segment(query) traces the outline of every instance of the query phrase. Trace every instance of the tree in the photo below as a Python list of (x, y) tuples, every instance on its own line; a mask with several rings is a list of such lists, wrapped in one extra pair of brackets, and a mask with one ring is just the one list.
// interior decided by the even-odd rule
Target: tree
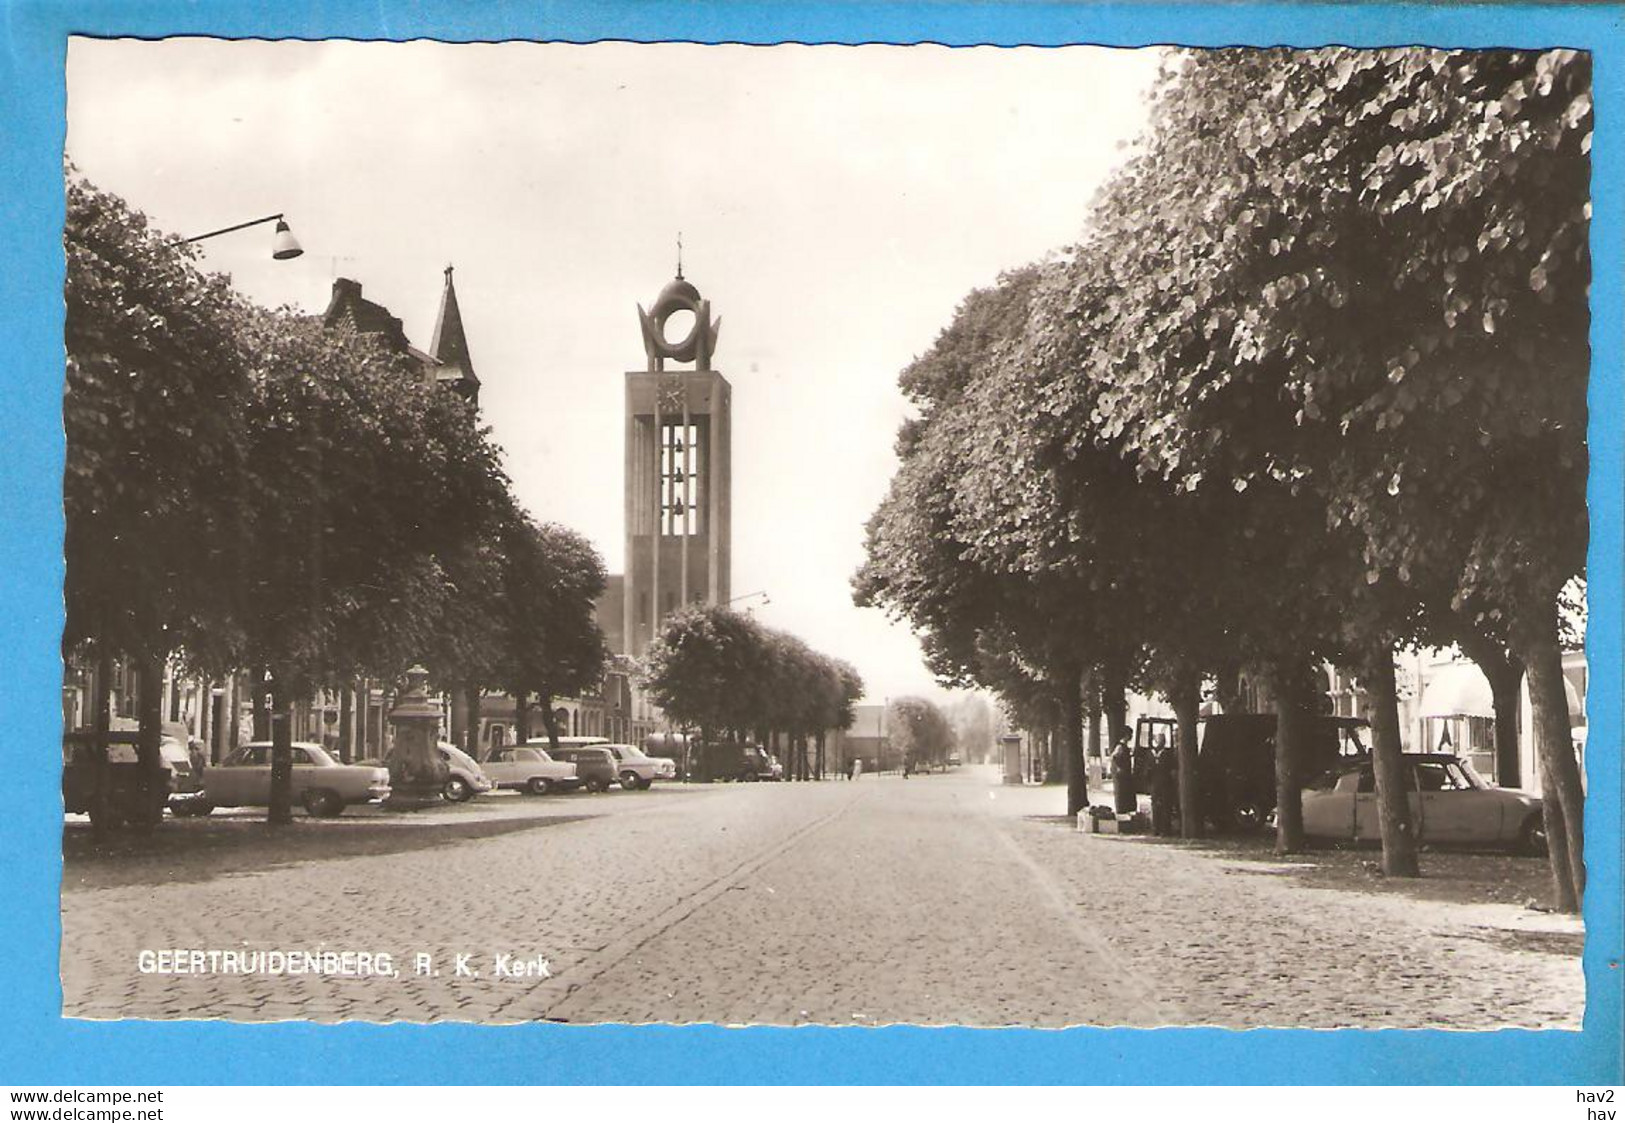
[[(1062, 711), (1058, 718), (1067, 773), (1069, 811), (1088, 803), (1082, 756), (1082, 692), (1084, 671), (1112, 645), (1102, 638), (1100, 620), (1087, 612), (1072, 573), (1047, 568), (1003, 535), (992, 516), (1010, 503), (1002, 489), (1022, 466), (1010, 458), (1000, 430), (987, 431), (981, 424), (1000, 404), (987, 398), (993, 375), (1013, 347), (1043, 270), (1036, 266), (1002, 277), (998, 286), (968, 296), (932, 350), (903, 373), (902, 384), (919, 401), (922, 417), (904, 426), (897, 443), (901, 462), (888, 494), (867, 525), (866, 561), (853, 580), (856, 603), (881, 606), (915, 626), (931, 667), (947, 685), (1047, 684)], [(977, 477), (970, 473), (991, 464), (1003, 465)]]
[[(425, 379), (412, 361), (369, 337), (326, 328), (315, 318), (242, 306), (235, 336), (251, 375), (244, 445), (246, 470), (238, 502), (255, 517), (244, 520), (239, 585), (243, 662), (253, 661), (270, 671), (273, 740), (270, 822), (291, 819), (291, 733), (288, 707), (320, 685), (362, 667), (381, 678), (397, 677), (433, 645), (448, 593), (441, 560), (464, 531), (463, 482), (453, 468), (466, 448), (468, 415)], [(439, 758), (391, 761), (402, 779), (438, 771)]]
[(807, 755), (807, 737), (817, 738), (821, 775), (824, 732), (833, 728), (850, 728), (856, 702), (863, 695), (863, 682), (854, 668), (811, 649), (797, 637), (762, 626), (751, 617), (722, 606), (689, 606), (668, 615), (643, 660), (640, 680), (666, 716), (685, 728), (698, 728), (703, 742), (724, 731), (732, 736), (743, 730), (787, 734), (791, 748), (786, 775), (793, 779), (812, 779), (814, 768)]
[(918, 696), (905, 696), (889, 701), (886, 717), (886, 727), (892, 746), (902, 757), (905, 769), (917, 769), (923, 765), (942, 765), (955, 744), (953, 727), (937, 705), (929, 700)]
[(1591, 106), (1589, 60), (1576, 52), (1327, 51), (1215, 52), (1186, 56), (1159, 96), (1150, 142), (1105, 194), (1092, 229), (1127, 294), (1106, 316), (1084, 325), (1092, 344), (1122, 356), (1125, 368), (1103, 414), (1130, 433), (1148, 468), (1187, 484), (1217, 475), (1248, 487), (1268, 479), (1319, 499), (1329, 528), (1352, 527), (1370, 584), (1393, 579), (1428, 604), (1443, 587), (1452, 610), (1468, 612), (1481, 631), (1504, 631), (1546, 699), (1541, 758), (1551, 778), (1548, 830), (1566, 835), (1551, 855), (1560, 904), (1574, 906), (1581, 888), (1579, 786), (1561, 693), (1556, 596), (1583, 564), (1585, 517), (1583, 499)]
[(687, 606), (665, 616), (659, 632), (644, 655), (641, 680), (652, 701), (678, 726), (700, 730), (703, 742), (715, 731), (754, 728), (759, 714), (750, 688), (760, 670), (765, 641), (759, 626), (749, 616), (722, 606)]
[[(160, 768), (158, 700), (164, 660), (181, 649), (195, 662), (219, 665), (234, 636), (230, 575), (235, 567), (236, 526), (242, 513), (236, 502), (245, 372), (233, 342), (232, 298), (225, 278), (197, 271), (194, 251), (150, 228), (145, 218), (117, 197), (99, 190), (70, 169), (67, 188), (65, 312), (66, 378), (62, 415), (67, 445), (64, 478), (66, 651), (86, 646), (97, 657), (97, 729), (104, 730), (111, 659), (128, 654), (138, 668), (142, 704), (139, 758), (150, 785)], [(105, 762), (105, 741), (98, 738), (92, 760)]]
[(533, 695), (541, 709), (550, 742), (556, 747), (559, 735), (552, 707), (553, 697), (583, 690), (601, 681), (608, 658), (608, 648), (596, 621), (595, 604), (607, 580), (601, 556), (583, 535), (556, 524), (536, 524), (525, 516), (511, 522), (504, 544), (504, 683), (517, 700), (522, 736), (529, 736), (528, 701)]

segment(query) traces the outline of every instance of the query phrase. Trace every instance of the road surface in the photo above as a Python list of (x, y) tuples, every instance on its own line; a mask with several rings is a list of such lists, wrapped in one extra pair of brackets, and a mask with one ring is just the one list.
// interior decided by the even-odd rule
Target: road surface
[[(134, 854), (91, 854), (71, 826), (63, 898), (63, 1011), (71, 1017), (630, 1023), (1072, 1025), (1578, 1027), (1584, 983), (1573, 947), (1579, 923), (1504, 905), (1452, 905), (1385, 894), (1306, 888), (1280, 867), (1143, 839), (1081, 835), (1055, 816), (1060, 790), (997, 787), (990, 769), (778, 785), (657, 786), (653, 791), (546, 797), (492, 797), (424, 815), (350, 814), (273, 833), (247, 816), (172, 822)], [(245, 973), (224, 952), (353, 953), (321, 974)], [(370, 973), (348, 970), (370, 955)]]

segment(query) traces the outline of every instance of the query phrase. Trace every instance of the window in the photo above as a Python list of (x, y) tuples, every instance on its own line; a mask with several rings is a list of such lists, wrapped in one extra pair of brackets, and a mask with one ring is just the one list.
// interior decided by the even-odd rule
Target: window
[(679, 422), (661, 424), (659, 461), (660, 475), (660, 523), (662, 535), (687, 537), (699, 533), (699, 513), (697, 505), (700, 472), (697, 443), (697, 427), (691, 423), (685, 426)]
[(1336, 787), (1339, 777), (1335, 772), (1324, 772), (1305, 785), (1306, 790), (1319, 791), (1331, 791)]
[(1455, 766), (1440, 762), (1426, 762), (1415, 765), (1416, 775), (1419, 789), (1423, 792), (1434, 792), (1460, 790), (1468, 787), (1466, 780)]

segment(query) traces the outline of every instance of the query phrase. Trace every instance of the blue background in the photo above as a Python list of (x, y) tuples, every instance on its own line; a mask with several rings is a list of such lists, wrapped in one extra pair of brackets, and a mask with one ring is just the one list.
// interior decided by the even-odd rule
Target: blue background
[[(0, 412), (0, 565), (5, 651), (0, 691), (7, 798), (0, 816), (4, 901), (0, 924), (5, 999), (0, 1005), (0, 1084), (608, 1082), (640, 1077), (654, 1082), (1051, 1083), (1621, 1083), (1621, 560), (1622, 556), (1621, 201), (1625, 45), (1619, 8), (1359, 6), (1119, 6), (892, 4), (481, 3), (334, 0), (281, 10), (246, 2), (5, 0), (0, 33), (0, 206), (7, 235), (0, 287), (8, 409)], [(58, 973), (61, 816), (53, 749), (60, 735), (62, 278), (61, 228), (65, 42), (69, 33), (146, 37), (193, 33), (227, 37), (488, 40), (506, 39), (861, 43), (1300, 45), (1574, 46), (1595, 51), (1595, 99), (1591, 425), (1590, 665), (1586, 899), (1588, 1003), (1584, 1032), (983, 1030), (394, 1026), (238, 1026), (216, 1023), (98, 1023), (61, 1020)]]

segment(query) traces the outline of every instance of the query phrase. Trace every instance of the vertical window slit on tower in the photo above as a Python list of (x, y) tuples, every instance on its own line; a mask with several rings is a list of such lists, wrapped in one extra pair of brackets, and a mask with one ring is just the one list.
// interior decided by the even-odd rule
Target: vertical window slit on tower
[(660, 455), (660, 522), (662, 535), (688, 537), (698, 533), (699, 458), (697, 444), (697, 429), (694, 424), (668, 423), (661, 426)]

